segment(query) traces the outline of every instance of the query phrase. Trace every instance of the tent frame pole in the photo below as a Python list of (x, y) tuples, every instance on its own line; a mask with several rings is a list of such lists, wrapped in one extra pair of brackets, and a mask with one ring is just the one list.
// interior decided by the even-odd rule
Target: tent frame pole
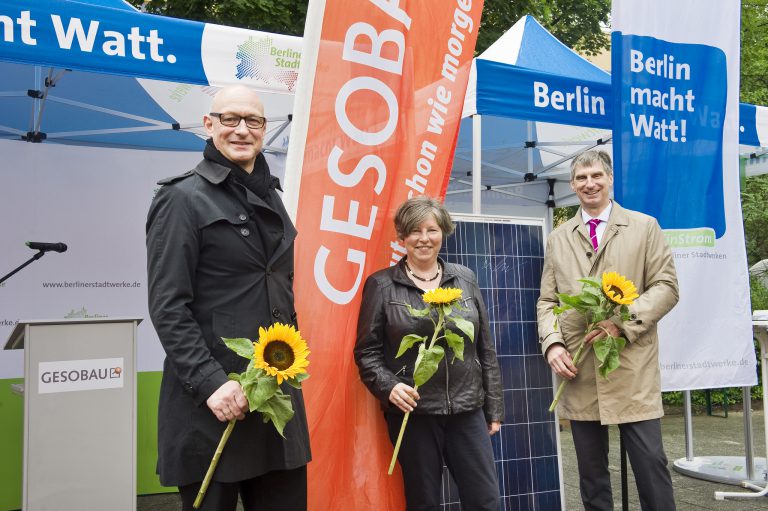
[(482, 162), (482, 139), (481, 126), (482, 122), (481, 115), (477, 114), (472, 116), (473, 132), (472, 140), (473, 146), (472, 169), (472, 213), (477, 215), (481, 214), (481, 184)]

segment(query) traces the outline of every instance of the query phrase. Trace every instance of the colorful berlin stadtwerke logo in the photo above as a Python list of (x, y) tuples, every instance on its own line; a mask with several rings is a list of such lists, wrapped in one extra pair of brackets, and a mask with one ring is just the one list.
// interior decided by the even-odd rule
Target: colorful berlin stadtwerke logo
[(302, 54), (294, 49), (275, 47), (273, 38), (269, 37), (258, 38), (251, 36), (246, 41), (239, 45), (236, 57), (238, 61), (236, 76), (238, 79), (251, 78), (261, 82), (270, 83), (276, 82), (284, 84), (290, 91), (294, 90), (298, 75), (298, 69)]

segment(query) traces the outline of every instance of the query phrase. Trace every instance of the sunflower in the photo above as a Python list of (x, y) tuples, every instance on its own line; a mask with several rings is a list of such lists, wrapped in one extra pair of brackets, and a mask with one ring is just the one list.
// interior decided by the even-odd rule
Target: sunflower
[(455, 288), (437, 288), (435, 289), (426, 291), (423, 295), (423, 301), (428, 304), (438, 305), (439, 304), (451, 304), (461, 298), (462, 290)]
[(609, 299), (615, 303), (623, 305), (630, 305), (639, 295), (633, 282), (625, 277), (614, 272), (603, 273), (602, 280), (602, 288), (604, 293)]
[(276, 322), (267, 329), (259, 327), (259, 339), (254, 344), (254, 365), (272, 376), (276, 376), (279, 385), (285, 380), (307, 372), (306, 368), (309, 363), (307, 357), (310, 353), (305, 340), (301, 336), (300, 332), (292, 326)]

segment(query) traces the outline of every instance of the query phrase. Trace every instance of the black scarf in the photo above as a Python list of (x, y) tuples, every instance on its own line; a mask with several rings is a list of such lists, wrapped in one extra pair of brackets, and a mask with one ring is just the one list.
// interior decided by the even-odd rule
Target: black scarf
[(214, 145), (212, 139), (208, 139), (203, 153), (204, 159), (208, 160), (223, 166), (229, 168), (234, 179), (259, 197), (263, 200), (267, 200), (270, 189), (279, 188), (279, 180), (271, 175), (265, 158), (261, 152), (257, 155), (252, 173), (246, 172), (243, 168), (227, 159)]

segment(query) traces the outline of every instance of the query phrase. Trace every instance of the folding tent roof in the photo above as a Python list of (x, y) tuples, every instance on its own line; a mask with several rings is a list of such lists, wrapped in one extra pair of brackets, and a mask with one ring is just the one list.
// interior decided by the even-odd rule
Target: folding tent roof
[[(560, 206), (574, 202), (568, 182), (568, 165), (571, 157), (581, 151), (610, 141), (611, 134), (604, 105), (602, 113), (593, 114), (585, 112), (582, 104), (584, 97), (606, 97), (610, 92), (610, 75), (587, 61), (557, 40), (531, 16), (525, 16), (473, 61), (453, 167), (446, 200), (453, 210), (470, 211), (470, 204), (482, 204), (482, 212), (525, 216), (548, 217), (549, 204)], [(579, 93), (579, 104), (571, 100), (570, 109), (536, 106), (535, 87), (548, 87), (548, 93), (555, 91)]]
[[(568, 185), (570, 159), (584, 150), (610, 143), (612, 119), (611, 85), (610, 74), (598, 68), (565, 46), (530, 16), (525, 16), (474, 61), (467, 90), (462, 123), (446, 201), (454, 211), (468, 211), (482, 203), (482, 212), (546, 217), (550, 206), (570, 205), (577, 202)], [(750, 146), (768, 146), (768, 108), (741, 104), (741, 143)]]
[(280, 153), (286, 151), (289, 123), (301, 49), (300, 38), (175, 19), (141, 13), (122, 0), (102, 0), (89, 3), (64, 0), (39, 0), (32, 2), (0, 0), (0, 22), (2, 26), (0, 47), (0, 139), (177, 150), (201, 150), (204, 136), (201, 120), (217, 87), (232, 83), (246, 84), (260, 90), (269, 122), (265, 150)]

